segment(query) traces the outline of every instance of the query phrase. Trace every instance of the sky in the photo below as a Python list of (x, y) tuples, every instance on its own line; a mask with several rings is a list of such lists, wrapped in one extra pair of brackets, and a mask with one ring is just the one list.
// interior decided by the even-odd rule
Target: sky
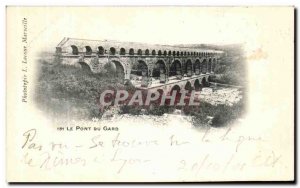
[(152, 7), (147, 9), (143, 8), (94, 8), (83, 10), (78, 8), (72, 9), (60, 9), (53, 14), (50, 8), (42, 14), (43, 18), (43, 24), (36, 25), (36, 29), (40, 31), (39, 33), (40, 37), (49, 37), (57, 43), (64, 37), (82, 38), (91, 39), (102, 39), (129, 41), (164, 44), (177, 44), (186, 43), (190, 44), (199, 43), (232, 43), (241, 42), (247, 33), (241, 32), (248, 26), (248, 22), (233, 13), (229, 10), (225, 11), (221, 9), (215, 9), (213, 11), (204, 11), (194, 8), (160, 8)]
[[(262, 7), (254, 9), (245, 7), (244, 8), (228, 7), (207, 7), (203, 8), (195, 7), (114, 7), (88, 7), (82, 8), (78, 7), (68, 8), (59, 7), (53, 8), (50, 7), (41, 9), (37, 8), (28, 10), (28, 26), (31, 40), (33, 45), (41, 49), (55, 49), (55, 46), (65, 37), (101, 40), (105, 39), (134, 42), (140, 42), (154, 44), (217, 44), (242, 44), (247, 47), (244, 49), (252, 50), (261, 48), (268, 38), (268, 34), (267, 30), (276, 27), (276, 23), (281, 21), (272, 18), (272, 14), (266, 14), (271, 11)], [(272, 26), (272, 28), (267, 27)]]

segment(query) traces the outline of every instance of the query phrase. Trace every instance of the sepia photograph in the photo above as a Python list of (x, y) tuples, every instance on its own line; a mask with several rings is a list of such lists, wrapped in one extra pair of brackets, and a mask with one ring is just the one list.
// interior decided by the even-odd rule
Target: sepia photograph
[(6, 10), (7, 98), (6, 147), (7, 169), (7, 182), (49, 182), (139, 183), (143, 182), (160, 183), (201, 182), (211, 183), (222, 182), (291, 182), (295, 181), (294, 81), (294, 30), (295, 8), (291, 6), (214, 7), (186, 6), (129, 6), (77, 7), (65, 6), (50, 7), (44, 6), (36, 7), (8, 6)]
[(241, 45), (211, 45), (203, 44), (155, 45), (133, 42), (107, 41), (67, 38), (63, 38), (51, 52), (41, 52), (36, 63), (39, 69), (34, 100), (39, 108), (49, 116), (60, 118), (83, 119), (87, 120), (100, 119), (112, 119), (125, 116), (129, 118), (135, 116), (142, 118), (155, 118), (163, 122), (164, 116), (169, 115), (175, 115), (192, 118), (188, 121), (196, 127), (219, 127), (226, 126), (236, 120), (242, 121), (246, 101), (246, 76), (244, 56)]

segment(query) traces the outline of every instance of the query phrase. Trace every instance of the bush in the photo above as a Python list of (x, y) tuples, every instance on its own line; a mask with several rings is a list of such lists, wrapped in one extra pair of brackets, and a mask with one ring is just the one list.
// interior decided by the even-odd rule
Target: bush
[(238, 47), (233, 47), (235, 48), (229, 48), (221, 49), (227, 52), (225, 56), (221, 58), (220, 62), (216, 64), (215, 71), (216, 75), (217, 74), (222, 76), (217, 77), (215, 81), (216, 82), (224, 84), (237, 85), (239, 85), (244, 86), (247, 80), (246, 79), (245, 60), (242, 48)]
[(157, 105), (153, 105), (152, 107), (147, 110), (147, 114), (151, 115), (155, 115), (160, 116), (166, 113), (170, 113), (174, 112), (175, 108), (174, 106), (169, 106), (165, 105), (167, 106), (163, 105), (164, 106)]
[(120, 107), (120, 114), (125, 114), (140, 115), (141, 113), (142, 107), (138, 106), (130, 105), (131, 106), (127, 105), (124, 105)]
[(243, 114), (245, 109), (245, 105), (244, 103), (245, 99), (242, 99), (242, 100), (235, 104), (231, 106), (222, 105), (214, 106), (208, 103), (204, 102), (200, 103), (199, 107), (190, 108), (189, 110), (185, 110), (184, 112), (189, 115), (193, 115), (193, 124), (196, 126), (200, 126), (207, 125), (209, 120), (208, 116), (212, 117), (211, 124), (211, 126), (216, 127), (220, 127), (225, 126), (230, 123), (234, 121), (238, 118)]
[(112, 76), (108, 73), (95, 74), (88, 70), (78, 68), (73, 66), (52, 62), (40, 61), (38, 65), (39, 70), (39, 74), (37, 82), (35, 96), (38, 106), (49, 113), (61, 116), (72, 116), (75, 118), (87, 118), (101, 116), (102, 114), (97, 103), (102, 92), (107, 89), (117, 90), (126, 88), (120, 84), (120, 80)]

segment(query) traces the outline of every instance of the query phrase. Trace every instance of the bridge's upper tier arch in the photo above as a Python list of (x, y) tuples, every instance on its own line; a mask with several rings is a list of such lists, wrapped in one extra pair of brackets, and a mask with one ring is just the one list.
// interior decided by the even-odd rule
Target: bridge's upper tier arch
[(136, 55), (141, 56), (145, 55), (146, 56), (200, 56), (204, 57), (208, 56), (212, 56), (216, 57), (221, 55), (225, 52), (222, 51), (209, 49), (194, 48), (180, 47), (168, 45), (155, 45), (143, 43), (127, 42), (123, 42), (107, 40), (89, 40), (83, 39), (65, 38), (57, 45), (56, 50), (57, 53), (64, 53), (70, 55), (81, 55), (79, 54), (90, 55), (94, 54), (103, 55), (113, 55), (128, 56), (132, 56)]

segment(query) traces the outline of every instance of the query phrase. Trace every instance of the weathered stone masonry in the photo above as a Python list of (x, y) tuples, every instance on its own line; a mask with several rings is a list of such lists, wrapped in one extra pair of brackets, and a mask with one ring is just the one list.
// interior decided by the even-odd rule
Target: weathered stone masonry
[(108, 66), (114, 70), (114, 75), (123, 79), (124, 83), (131, 82), (136, 88), (152, 90), (150, 89), (169, 91), (173, 89), (194, 89), (198, 90), (206, 85), (209, 78), (214, 72), (215, 67), (223, 53), (222, 51), (194, 48), (190, 48), (165, 45), (152, 45), (141, 43), (135, 43), (129, 42), (89, 40), (68, 38), (64, 38), (56, 47), (56, 56), (60, 59), (62, 63), (88, 69), (95, 73), (99, 72)]

